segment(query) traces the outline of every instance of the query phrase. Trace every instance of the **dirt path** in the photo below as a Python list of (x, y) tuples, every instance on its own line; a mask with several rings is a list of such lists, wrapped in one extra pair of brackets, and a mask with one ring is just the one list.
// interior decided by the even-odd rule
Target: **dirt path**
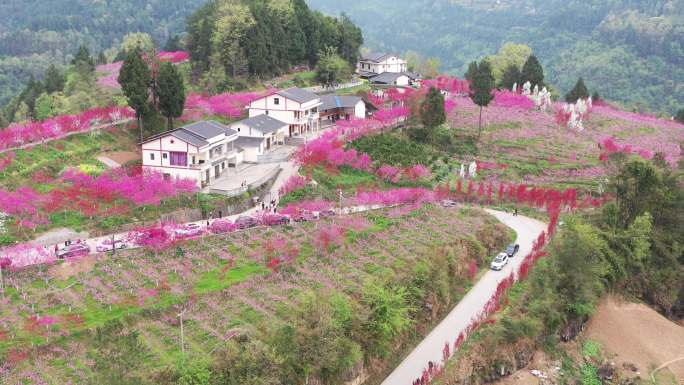
[(442, 359), (442, 353), (445, 343), (453, 346), (460, 332), (464, 331), (474, 318), (482, 311), (483, 307), (495, 292), (499, 282), (505, 278), (512, 272), (517, 270), (525, 255), (532, 251), (532, 245), (539, 235), (547, 226), (542, 222), (529, 218), (487, 209), (486, 211), (494, 216), (500, 221), (515, 231), (517, 235), (516, 243), (520, 244), (520, 251), (502, 271), (490, 271), (485, 274), (458, 304), (445, 318), (402, 362), (383, 382), (382, 385), (410, 385), (415, 379), (420, 377), (428, 362), (441, 363)]

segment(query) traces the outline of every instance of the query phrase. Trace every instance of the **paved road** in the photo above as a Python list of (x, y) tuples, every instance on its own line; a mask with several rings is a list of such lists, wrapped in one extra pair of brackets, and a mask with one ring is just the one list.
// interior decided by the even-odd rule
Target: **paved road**
[(402, 362), (383, 382), (382, 385), (410, 385), (413, 381), (421, 376), (429, 361), (441, 364), (443, 347), (447, 341), (452, 348), (458, 336), (482, 310), (486, 303), (496, 291), (498, 283), (512, 272), (517, 270), (522, 261), (524, 256), (531, 252), (533, 243), (542, 231), (546, 229), (546, 224), (536, 220), (522, 216), (515, 216), (503, 212), (487, 209), (487, 211), (516, 232), (517, 236), (516, 243), (520, 244), (520, 251), (502, 271), (488, 271), (447, 316)]

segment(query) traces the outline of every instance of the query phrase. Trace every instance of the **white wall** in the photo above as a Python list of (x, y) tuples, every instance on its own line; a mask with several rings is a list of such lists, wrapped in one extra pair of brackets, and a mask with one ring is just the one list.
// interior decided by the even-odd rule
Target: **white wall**
[(364, 102), (365, 101), (361, 100), (355, 105), (354, 113), (354, 117), (361, 119), (365, 118), (366, 111), (366, 107)]
[(253, 163), (257, 162), (257, 156), (263, 154), (263, 143), (256, 147), (250, 147), (252, 146), (247, 147), (247, 146), (243, 147), (244, 150), (243, 155), (243, 161), (246, 162), (253, 162)]
[[(188, 163), (192, 162), (190, 154), (198, 152), (198, 148), (170, 135), (168, 135), (158, 139), (142, 144), (142, 161), (144, 166), (157, 166), (170, 167), (170, 157), (169, 152), (181, 152), (188, 153)], [(154, 154), (154, 159), (151, 159), (150, 154)], [(162, 156), (166, 153), (166, 159)]]
[[(268, 115), (289, 125), (296, 124), (305, 124), (308, 117), (304, 112), (321, 105), (320, 99), (316, 99), (302, 104), (287, 98), (278, 94), (274, 94), (254, 101), (249, 105), (249, 117), (252, 117), (264, 114), (268, 111)], [(300, 119), (295, 118), (295, 112), (300, 112)], [(318, 119), (317, 112), (313, 119)], [(277, 98), (279, 103), (275, 104)]]

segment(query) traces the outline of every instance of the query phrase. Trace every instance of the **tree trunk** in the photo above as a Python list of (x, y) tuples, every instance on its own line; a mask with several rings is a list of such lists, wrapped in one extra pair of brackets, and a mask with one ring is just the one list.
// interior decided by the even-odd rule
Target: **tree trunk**
[(169, 132), (171, 129), (172, 131), (173, 125), (172, 119), (173, 119), (170, 115), (168, 118), (167, 116), (167, 122)]
[(478, 135), (478, 141), (479, 139), (481, 134), (482, 122), (482, 106), (480, 106), (479, 117)]
[(140, 114), (136, 113), (136, 116), (139, 129), (140, 137), (140, 142), (142, 143), (144, 139), (143, 138), (143, 129)]

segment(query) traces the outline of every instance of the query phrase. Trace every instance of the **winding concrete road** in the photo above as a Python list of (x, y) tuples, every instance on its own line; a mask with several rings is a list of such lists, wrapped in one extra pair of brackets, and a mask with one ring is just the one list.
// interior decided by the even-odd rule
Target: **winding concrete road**
[(513, 271), (517, 271), (524, 257), (532, 251), (533, 242), (537, 239), (540, 233), (546, 229), (547, 225), (537, 220), (522, 216), (517, 216), (499, 211), (486, 209), (486, 211), (516, 232), (517, 236), (516, 242), (521, 246), (519, 251), (502, 271), (488, 271), (447, 316), (401, 363), (382, 383), (382, 385), (411, 385), (415, 379), (419, 378), (430, 361), (441, 365), (443, 350), (446, 342), (452, 348), (459, 334), (466, 329), (473, 319), (479, 315), (487, 301), (492, 297), (496, 290), (498, 283), (505, 278)]

